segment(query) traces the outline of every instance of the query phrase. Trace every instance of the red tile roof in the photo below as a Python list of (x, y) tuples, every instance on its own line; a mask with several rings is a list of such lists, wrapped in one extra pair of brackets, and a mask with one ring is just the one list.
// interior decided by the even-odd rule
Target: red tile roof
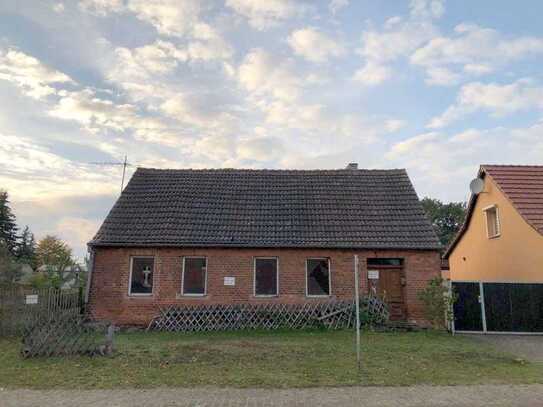
[(543, 166), (518, 166), (496, 165), (483, 165), (481, 169), (494, 180), (498, 187), (511, 202), (524, 219), (541, 234), (543, 234)]
[[(498, 187), (519, 213), (526, 221), (530, 225), (543, 236), (543, 166), (494, 165), (481, 165), (478, 176), (482, 178), (487, 175), (491, 177)], [(444, 253), (443, 258), (447, 259), (460, 239), (467, 229), (477, 200), (477, 195), (472, 195), (469, 201), (465, 220), (458, 233)]]

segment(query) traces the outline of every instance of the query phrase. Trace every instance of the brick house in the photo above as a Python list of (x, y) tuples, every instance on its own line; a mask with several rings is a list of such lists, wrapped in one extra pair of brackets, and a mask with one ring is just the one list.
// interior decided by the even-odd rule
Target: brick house
[(138, 169), (89, 245), (92, 261), (87, 297), (90, 316), (98, 320), (108, 320), (120, 325), (144, 325), (150, 321), (160, 306), (168, 304), (184, 305), (253, 302), (279, 302), (294, 303), (335, 299), (352, 299), (354, 291), (354, 254), (360, 257), (360, 291), (365, 294), (371, 289), (385, 296), (390, 305), (393, 319), (424, 324), (423, 308), (416, 293), (440, 273), (440, 246), (405, 170), (363, 170), (352, 164), (341, 170), (239, 170), (235, 169), (181, 170)]

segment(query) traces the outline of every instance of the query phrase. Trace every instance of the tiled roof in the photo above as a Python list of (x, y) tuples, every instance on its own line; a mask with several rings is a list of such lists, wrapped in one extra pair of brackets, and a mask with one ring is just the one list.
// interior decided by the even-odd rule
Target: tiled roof
[(483, 165), (482, 167), (485, 172), (492, 177), (498, 187), (511, 202), (516, 209), (526, 221), (540, 233), (543, 234), (543, 166), (516, 166), (494, 165)]
[[(482, 178), (487, 175), (491, 177), (502, 192), (525, 220), (529, 224), (541, 234), (543, 234), (543, 166), (494, 165), (481, 165), (478, 176)], [(444, 253), (443, 257), (448, 258), (468, 227), (477, 199), (477, 195), (472, 194), (469, 202), (465, 219), (463, 224), (456, 236)]]
[(138, 168), (96, 235), (89, 244), (107, 246), (208, 246), (231, 247), (293, 247), (403, 249), (440, 249), (440, 244), (426, 216), (405, 170), (247, 170), (225, 169), (201, 170), (166, 170)]

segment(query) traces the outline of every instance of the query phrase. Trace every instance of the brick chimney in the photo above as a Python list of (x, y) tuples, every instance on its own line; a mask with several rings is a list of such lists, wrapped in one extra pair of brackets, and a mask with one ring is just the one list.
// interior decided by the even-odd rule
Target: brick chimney
[(351, 170), (357, 170), (358, 168), (358, 163), (349, 163), (346, 168), (346, 169)]

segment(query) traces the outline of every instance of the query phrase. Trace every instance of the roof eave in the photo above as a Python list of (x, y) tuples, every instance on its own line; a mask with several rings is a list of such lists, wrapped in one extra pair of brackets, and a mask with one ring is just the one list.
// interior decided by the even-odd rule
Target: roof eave
[(237, 248), (280, 249), (325, 249), (348, 250), (400, 250), (433, 251), (441, 251), (441, 245), (415, 246), (382, 246), (360, 245), (320, 245), (316, 244), (308, 245), (290, 245), (250, 244), (242, 243), (238, 244), (232, 243), (227, 244), (223, 243), (216, 243), (212, 244), (206, 243), (182, 244), (176, 243), (145, 243), (123, 242), (95, 242), (91, 241), (87, 245), (92, 248), (101, 247), (125, 247), (136, 248), (181, 248), (186, 247), (195, 248), (199, 247), (206, 248)]

